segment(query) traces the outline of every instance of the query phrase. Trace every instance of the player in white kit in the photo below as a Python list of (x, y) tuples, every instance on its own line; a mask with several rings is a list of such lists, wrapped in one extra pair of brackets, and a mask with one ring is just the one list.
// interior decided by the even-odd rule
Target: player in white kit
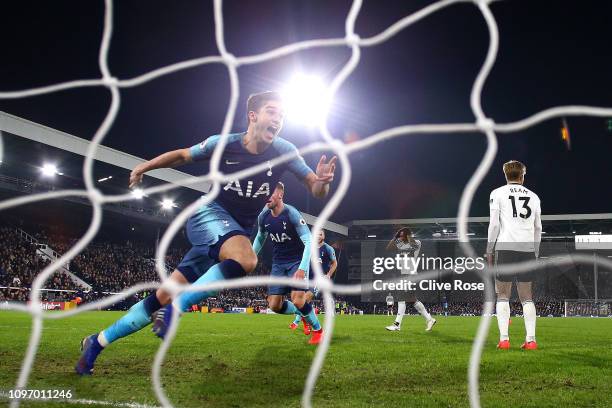
[(393, 313), (394, 299), (391, 293), (389, 293), (386, 298), (387, 310), (387, 315), (391, 316)]
[[(387, 244), (387, 250), (396, 250), (412, 258), (417, 258), (421, 248), (421, 241), (413, 238), (411, 230), (406, 226), (397, 231), (394, 238)], [(421, 314), (426, 321), (426, 331), (431, 331), (433, 327), (437, 322), (427, 311), (424, 305), (416, 297), (414, 293), (408, 293), (407, 301)], [(398, 310), (396, 318), (393, 324), (385, 328), (390, 331), (400, 331), (402, 320), (406, 310), (406, 301), (402, 300), (398, 302)], [(401, 269), (401, 274), (408, 274), (412, 275), (418, 272), (415, 270), (411, 270), (411, 265), (407, 265), (407, 268)]]
[[(540, 199), (535, 193), (523, 186), (526, 168), (523, 163), (513, 160), (503, 164), (503, 170), (506, 178), (507, 184), (492, 191), (490, 197), (490, 222), (488, 232), (487, 258), (491, 266), (494, 259), (495, 265), (508, 264), (533, 260), (538, 257), (542, 228)], [(534, 350), (538, 348), (535, 337), (536, 319), (536, 311), (532, 295), (532, 284), (534, 280), (534, 271), (524, 273), (496, 275), (495, 284), (495, 289), (497, 297), (496, 313), (500, 335), (497, 349), (509, 349), (510, 345), (508, 333), (510, 314), (509, 302), (513, 280), (517, 280), (517, 291), (522, 304), (526, 335), (525, 341), (520, 348), (527, 350)]]

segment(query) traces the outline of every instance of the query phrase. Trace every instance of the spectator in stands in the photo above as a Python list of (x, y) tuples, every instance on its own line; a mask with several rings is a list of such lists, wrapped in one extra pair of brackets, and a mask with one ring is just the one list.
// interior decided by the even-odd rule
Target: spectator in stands
[[(55, 301), (68, 301), (80, 296), (85, 304), (107, 296), (109, 292), (120, 292), (135, 284), (147, 281), (160, 281), (155, 267), (153, 246), (131, 241), (122, 243), (92, 243), (70, 263), (70, 271), (92, 286), (92, 291), (87, 291), (75, 284), (66, 274), (54, 273), (43, 286), (47, 289), (68, 290), (72, 292), (60, 292), (43, 291), (43, 299)], [(0, 289), (0, 300), (27, 301), (32, 281), (50, 262), (36, 253), (36, 248), (14, 229), (0, 226), (0, 286), (12, 286), (20, 289)], [(265, 287), (256, 287), (222, 291), (218, 296), (206, 300), (202, 305), (230, 311), (235, 307), (242, 308), (252, 307), (255, 312), (267, 309)], [(465, 291), (440, 294), (439, 301), (423, 302), (434, 314), (444, 314), (443, 299), (446, 299), (448, 315), (481, 315), (483, 301), (482, 292)], [(554, 292), (548, 291), (546, 297), (543, 292), (533, 294), (537, 309), (544, 316), (563, 316), (564, 310), (563, 297), (573, 297), (566, 291), (575, 289), (560, 284), (552, 285)], [(55, 232), (46, 231), (35, 235), (59, 254), (65, 253), (74, 243), (75, 238), (62, 236)], [(336, 302), (343, 305), (341, 309), (348, 313), (363, 310), (367, 313), (373, 313), (375, 304), (377, 313), (387, 309), (382, 304), (362, 303), (357, 299), (335, 295)], [(170, 248), (165, 262), (170, 271), (180, 260), (185, 248)], [(111, 308), (125, 310), (145, 296), (145, 292), (118, 303)], [(261, 276), (270, 275), (270, 269), (264, 262), (260, 262), (254, 274)], [(522, 314), (520, 302), (515, 302), (510, 304), (513, 315)]]

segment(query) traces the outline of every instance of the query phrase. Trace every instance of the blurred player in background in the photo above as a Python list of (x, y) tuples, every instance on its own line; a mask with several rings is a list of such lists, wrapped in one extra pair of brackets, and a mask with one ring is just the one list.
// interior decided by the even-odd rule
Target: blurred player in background
[(394, 298), (391, 293), (389, 293), (386, 298), (385, 301), (387, 305), (387, 315), (391, 316), (393, 314)]
[[(330, 245), (325, 242), (325, 233), (322, 229), (317, 236), (318, 246), (318, 261), (322, 268), (323, 272), (328, 279), (332, 280), (338, 265), (334, 249)], [(310, 331), (310, 327), (302, 315), (298, 313), (293, 321), (290, 325), (290, 330), (296, 330), (301, 320), (303, 322), (304, 330), (304, 334), (308, 335)], [(305, 296), (308, 303), (312, 302), (313, 298), (318, 297), (319, 291), (317, 287), (311, 288), (309, 288)], [(312, 281), (314, 273), (311, 272), (309, 277)]]
[[(523, 186), (526, 167), (523, 163), (513, 160), (502, 165), (507, 184), (492, 191), (490, 195), (490, 222), (488, 230), (488, 242), (486, 256), (490, 266), (493, 262), (497, 265), (517, 263), (537, 259), (539, 252), (542, 228), (540, 199), (536, 194)], [(522, 345), (521, 349), (532, 350), (537, 349), (535, 334), (536, 322), (536, 311), (532, 295), (532, 283), (534, 279), (534, 271), (523, 273), (496, 275), (495, 284), (495, 289), (497, 297), (496, 312), (500, 337), (497, 349), (510, 349), (508, 330), (510, 315), (510, 307), (509, 302), (513, 281), (517, 280), (517, 291), (522, 304), (526, 335), (525, 341)]]
[[(307, 282), (309, 273), (311, 233), (304, 220), (298, 210), (283, 202), (284, 192), (284, 185), (279, 182), (263, 210), (258, 217), (257, 225), (258, 231), (253, 243), (253, 249), (256, 254), (260, 252), (267, 238), (271, 238), (273, 250), (273, 254), (271, 275), (277, 277), (288, 277)], [(271, 310), (280, 314), (298, 314), (305, 319), (308, 325), (312, 327), (312, 336), (309, 341), (310, 344), (318, 344), (321, 340), (323, 331), (311, 303), (306, 300), (306, 288), (277, 285), (271, 285), (269, 289), (268, 304)], [(290, 295), (290, 300), (283, 299), (285, 295)]]
[[(393, 239), (388, 242), (386, 249), (389, 251), (398, 251), (406, 255), (411, 258), (417, 258), (421, 248), (421, 242), (413, 238), (411, 230), (407, 227), (403, 227), (397, 231)], [(407, 292), (407, 301), (422, 315), (426, 322), (426, 331), (431, 331), (433, 327), (437, 322), (428, 312), (422, 302), (418, 300), (413, 292)], [(385, 328), (390, 331), (400, 331), (402, 322), (406, 309), (406, 301), (398, 301), (398, 310), (396, 318), (393, 324)], [(411, 270), (412, 266), (409, 262), (405, 268), (401, 270), (401, 274), (416, 274), (417, 270)]]

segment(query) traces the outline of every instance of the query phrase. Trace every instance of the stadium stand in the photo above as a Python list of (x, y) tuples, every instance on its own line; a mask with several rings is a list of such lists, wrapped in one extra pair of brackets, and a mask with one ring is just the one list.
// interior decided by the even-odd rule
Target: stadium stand
[[(44, 287), (43, 300), (66, 301), (79, 297), (85, 302), (92, 301), (113, 293), (117, 293), (139, 282), (152, 281), (160, 281), (154, 266), (154, 248), (138, 242), (126, 241), (122, 243), (98, 242), (91, 245), (71, 262), (68, 270), (88, 284), (89, 288), (75, 284), (70, 277), (62, 273), (55, 273)], [(26, 236), (30, 236), (50, 247), (60, 255), (69, 249), (76, 239), (53, 232), (43, 226), (38, 226), (38, 230), (25, 232), (18, 228), (3, 225), (0, 229), (0, 288), (0, 301), (8, 300), (26, 302), (33, 279), (50, 261), (37, 251), (37, 245), (27, 241)], [(252, 307), (255, 311), (266, 310), (266, 289), (259, 287), (223, 291), (217, 296), (209, 299), (202, 306), (230, 311), (234, 308), (243, 308)], [(186, 249), (182, 248), (171, 248), (166, 259), (167, 268), (171, 270), (177, 265)], [(146, 294), (141, 292), (135, 297), (113, 306), (112, 309), (125, 310)], [(254, 274), (266, 276), (270, 272), (267, 264), (261, 263)]]

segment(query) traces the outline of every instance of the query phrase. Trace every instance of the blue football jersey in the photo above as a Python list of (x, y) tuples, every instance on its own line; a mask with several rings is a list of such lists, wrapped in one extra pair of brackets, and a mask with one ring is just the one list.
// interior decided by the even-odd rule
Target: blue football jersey
[(331, 262), (336, 260), (335, 252), (333, 248), (328, 244), (324, 242), (318, 250), (319, 257), (318, 258), (320, 263), (322, 267), (323, 272), (326, 273), (329, 271)]
[[(258, 217), (258, 234), (264, 234), (268, 236), (272, 242), (273, 250), (273, 263), (278, 263), (293, 262), (304, 258), (304, 244), (301, 239), (305, 236), (310, 237), (310, 231), (298, 210), (288, 204), (284, 204), (284, 209), (276, 218), (266, 206)], [(307, 266), (310, 263), (306, 262)]]
[[(244, 146), (242, 141), (245, 133), (236, 133), (228, 135), (227, 143), (223, 152), (219, 170), (226, 174), (234, 173), (262, 163), (268, 163), (268, 168), (245, 179), (230, 181), (223, 186), (215, 201), (231, 214), (240, 225), (248, 231), (252, 228), (261, 209), (267, 201), (283, 173), (287, 170), (291, 172), (301, 181), (312, 171), (300, 155), (288, 161), (277, 166), (270, 165), (270, 161), (285, 154), (297, 151), (296, 147), (291, 143), (277, 136), (270, 146), (262, 154), (251, 154)], [(191, 157), (195, 161), (209, 160), (216, 146), (220, 139), (220, 135), (215, 135), (190, 148)]]

